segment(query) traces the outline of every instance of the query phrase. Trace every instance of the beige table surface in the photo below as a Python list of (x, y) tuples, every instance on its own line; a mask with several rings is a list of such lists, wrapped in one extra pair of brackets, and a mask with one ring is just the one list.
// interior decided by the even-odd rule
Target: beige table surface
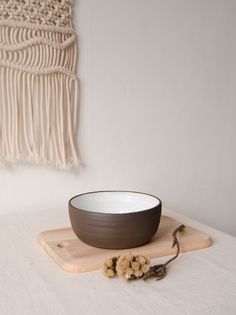
[[(230, 315), (236, 315), (236, 238), (169, 210), (164, 210), (163, 213), (176, 218), (182, 222), (188, 224), (208, 233), (212, 236), (214, 242), (212, 246), (206, 249), (181, 254), (179, 258), (170, 266), (168, 276), (159, 282), (153, 281), (148, 282), (140, 281), (127, 283), (119, 279), (107, 279), (98, 271), (75, 275), (62, 271), (39, 247), (36, 240), (38, 234), (42, 231), (69, 226), (67, 210), (5, 215), (0, 216), (0, 315), (8, 315), (48, 315), (87, 315), (140, 314), (171, 315), (186, 314), (217, 315), (221, 314)], [(155, 263), (165, 261), (167, 257), (151, 260)]]

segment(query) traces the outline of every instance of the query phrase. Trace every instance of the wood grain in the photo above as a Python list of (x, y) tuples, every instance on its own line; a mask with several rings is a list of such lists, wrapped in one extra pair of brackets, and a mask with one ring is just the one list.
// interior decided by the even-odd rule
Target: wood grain
[[(42, 249), (65, 271), (75, 273), (80, 273), (100, 269), (105, 259), (112, 256), (125, 254), (131, 252), (134, 254), (143, 254), (151, 258), (160, 257), (170, 255), (176, 252), (176, 250), (172, 248), (172, 232), (181, 223), (170, 217), (166, 216), (162, 216), (159, 228), (156, 234), (150, 243), (136, 248), (121, 250), (115, 250), (103, 249), (90, 246), (82, 242), (76, 237), (71, 228), (66, 228), (42, 232), (38, 237), (38, 242)], [(187, 226), (184, 232), (180, 237), (181, 252), (185, 252), (205, 248), (211, 245), (212, 243), (210, 236), (191, 227)]]

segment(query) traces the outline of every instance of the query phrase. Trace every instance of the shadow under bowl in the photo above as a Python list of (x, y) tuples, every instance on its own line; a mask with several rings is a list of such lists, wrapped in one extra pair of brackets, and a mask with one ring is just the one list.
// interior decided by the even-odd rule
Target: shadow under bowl
[(148, 243), (154, 235), (158, 229), (161, 215), (162, 205), (161, 200), (152, 195), (144, 193), (128, 191), (95, 191), (78, 195), (70, 199), (69, 204), (69, 215), (73, 231), (80, 240), (89, 245), (96, 247), (108, 249), (124, 249), (137, 247)]

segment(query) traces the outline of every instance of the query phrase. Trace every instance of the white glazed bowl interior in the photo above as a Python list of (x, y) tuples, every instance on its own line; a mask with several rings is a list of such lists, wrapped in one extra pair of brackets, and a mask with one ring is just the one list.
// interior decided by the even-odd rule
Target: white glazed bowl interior
[(102, 192), (96, 192), (83, 194), (75, 197), (71, 200), (71, 205), (76, 208), (92, 212), (101, 213), (106, 213), (117, 214), (137, 212), (146, 210), (154, 207), (160, 204), (160, 200), (152, 195), (141, 193), (136, 192), (116, 191), (106, 191)]

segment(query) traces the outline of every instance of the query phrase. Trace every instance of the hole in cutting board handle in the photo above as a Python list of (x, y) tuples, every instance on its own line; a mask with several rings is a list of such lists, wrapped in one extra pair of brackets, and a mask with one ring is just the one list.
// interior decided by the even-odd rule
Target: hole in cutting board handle
[(62, 243), (58, 243), (57, 246), (57, 247), (61, 248), (65, 248), (69, 246), (71, 244), (68, 242), (60, 242)]

